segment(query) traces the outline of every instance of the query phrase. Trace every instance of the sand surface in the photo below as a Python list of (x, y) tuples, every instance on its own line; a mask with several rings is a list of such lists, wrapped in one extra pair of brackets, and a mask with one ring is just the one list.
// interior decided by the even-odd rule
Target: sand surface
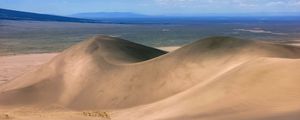
[[(25, 54), (21, 55), (5, 56), (0, 56), (0, 84), (16, 78), (16, 77), (20, 76), (26, 72), (32, 71), (33, 70), (39, 67), (39, 66), (48, 62), (55, 56), (59, 54), (60, 53), (44, 53), (40, 54)], [(179, 46), (169, 46), (167, 47), (159, 47), (157, 48), (163, 50), (168, 51), (173, 51), (181, 47)]]
[[(33, 66), (14, 79), (0, 85), (0, 119), (35, 120), (97, 120), (101, 119), (124, 120), (241, 120), (300, 120), (300, 77), (298, 73), (300, 66), (300, 50), (298, 46), (259, 41), (250, 41), (227, 37), (213, 37), (200, 40), (168, 53), (161, 50), (141, 45), (117, 38), (104, 36), (99, 36), (75, 45), (61, 53), (42, 56), (28, 55), (3, 57), (1, 61), (11, 61), (27, 58), (28, 64), (35, 64), (28, 66)], [(33, 62), (32, 57), (36, 60), (40, 59), (39, 62)], [(9, 63), (13, 65), (18, 63)]]
[(23, 74), (28, 71), (34, 70), (35, 69), (42, 64), (46, 63), (56, 55), (59, 53), (46, 53), (44, 54), (32, 54), (24, 55), (6, 56), (0, 56), (0, 84), (6, 81), (11, 80)]

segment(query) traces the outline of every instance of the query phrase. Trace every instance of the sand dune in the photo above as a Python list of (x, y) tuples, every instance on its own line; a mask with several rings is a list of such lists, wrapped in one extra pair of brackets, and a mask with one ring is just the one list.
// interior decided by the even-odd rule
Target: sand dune
[[(16, 119), (32, 118), (37, 119), (98, 119), (100, 115), (102, 119), (131, 120), (141, 119), (146, 120), (224, 120), (280, 120), (284, 119), (293, 120), (300, 120), (300, 75), (298, 75), (300, 51), (300, 47), (257, 41), (250, 41), (227, 37), (213, 37), (200, 40), (169, 53), (156, 49), (137, 44), (118, 38), (103, 36), (99, 36), (80, 43), (66, 50), (40, 68), (1, 85), (0, 86), (0, 113), (4, 110), (2, 117), (11, 116)], [(99, 114), (95, 111), (108, 111), (109, 118)], [(94, 111), (86, 117), (84, 111)], [(36, 117), (33, 111), (40, 111)], [(28, 114), (24, 115), (25, 110)]]
[[(29, 71), (39, 68), (39, 66), (46, 63), (54, 57), (60, 53), (40, 53), (38, 54), (24, 54), (18, 55), (4, 56), (0, 56), (0, 84), (1, 84), (14, 79), (20, 76)], [(166, 47), (157, 47), (157, 49), (159, 49), (170, 52), (180, 48), (180, 46), (168, 46)]]
[(37, 68), (38, 66), (43, 64), (53, 58), (58, 53), (45, 53), (41, 54), (34, 54), (24, 55), (6, 56), (0, 56), (0, 85), (1, 83), (1, 82), (5, 82), (13, 79), (23, 74), (27, 71), (29, 71)]

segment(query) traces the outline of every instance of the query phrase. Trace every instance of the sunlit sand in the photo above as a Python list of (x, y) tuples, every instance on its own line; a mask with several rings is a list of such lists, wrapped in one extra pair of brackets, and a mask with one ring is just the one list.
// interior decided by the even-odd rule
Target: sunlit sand
[[(284, 119), (293, 120), (299, 119), (300, 103), (300, 85), (298, 70), (300, 66), (300, 48), (296, 46), (262, 41), (252, 41), (228, 37), (212, 37), (200, 40), (169, 52), (141, 45), (118, 38), (105, 36), (98, 36), (77, 44), (60, 53), (37, 55), (29, 55), (1, 57), (1, 66), (5, 66), (4, 61), (10, 64), (16, 60), (26, 61), (23, 68), (18, 65), (12, 66), (20, 69), (7, 81), (0, 84), (0, 119), (20, 119), (43, 120), (64, 119), (85, 120), (104, 119), (121, 120), (125, 119), (130, 120), (195, 120), (280, 120)], [(28, 64), (32, 67), (27, 68)]]

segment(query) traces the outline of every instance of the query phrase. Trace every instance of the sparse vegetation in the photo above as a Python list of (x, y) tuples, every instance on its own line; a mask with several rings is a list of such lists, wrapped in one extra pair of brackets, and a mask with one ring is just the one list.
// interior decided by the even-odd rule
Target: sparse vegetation
[(10, 119), (11, 117), (7, 114), (0, 114), (0, 118), (1, 120), (4, 119)]
[(83, 112), (84, 117), (85, 116), (92, 117), (98, 117), (105, 118), (110, 120), (111, 118), (109, 114), (107, 113), (109, 112), (102, 112), (96, 111), (92, 111), (88, 112), (87, 111)]

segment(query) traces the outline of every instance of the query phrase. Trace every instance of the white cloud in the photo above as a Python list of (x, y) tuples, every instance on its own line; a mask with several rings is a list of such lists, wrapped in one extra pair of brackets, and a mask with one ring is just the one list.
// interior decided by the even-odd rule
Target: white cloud
[(292, 5), (300, 7), (300, 0), (298, 1), (294, 1), (296, 2)]
[(178, 3), (191, 2), (195, 0), (156, 0), (154, 1), (161, 4), (168, 3), (177, 3), (180, 2)]
[(169, 7), (188, 7), (189, 5), (190, 4), (195, 1), (197, 0), (155, 0), (155, 2), (159, 5)]
[(239, 6), (240, 7), (253, 7), (257, 6), (257, 4), (250, 2), (246, 0), (233, 0), (231, 1), (232, 3), (230, 4), (234, 4)]
[(181, 5), (185, 4), (186, 5), (190, 5), (190, 7), (195, 6), (205, 5), (206, 6), (233, 6), (235, 5), (244, 7), (248, 6), (252, 7), (250, 6), (255, 6), (255, 4), (250, 1), (252, 0), (155, 0), (155, 2), (161, 5), (167, 5), (171, 6), (174, 5)]
[(281, 6), (286, 4), (288, 4), (281, 1), (272, 1), (270, 2), (269, 2), (265, 5), (268, 6)]
[(164, 8), (169, 8), (167, 9), (173, 8), (177, 9), (186, 8), (181, 10), (194, 12), (201, 9), (206, 11), (207, 12), (275, 12), (282, 11), (280, 12), (295, 11), (299, 11), (300, 9), (300, 0), (154, 0), (157, 4)]

